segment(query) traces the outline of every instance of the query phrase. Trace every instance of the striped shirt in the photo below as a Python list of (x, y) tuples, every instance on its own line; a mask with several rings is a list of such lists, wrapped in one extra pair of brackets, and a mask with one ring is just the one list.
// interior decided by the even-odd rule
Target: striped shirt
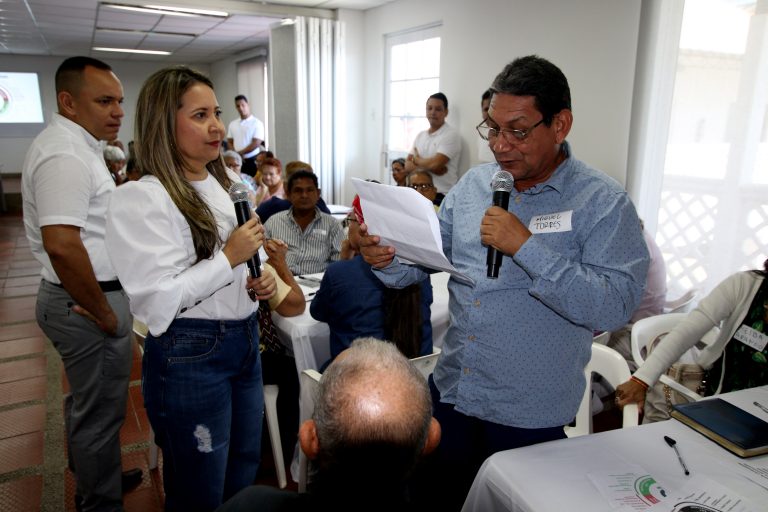
[(294, 275), (308, 274), (324, 272), (326, 268), (331, 262), (339, 260), (341, 244), (345, 236), (340, 223), (330, 215), (323, 213), (316, 207), (315, 212), (315, 217), (303, 232), (293, 217), (293, 207), (288, 210), (277, 213), (271, 216), (264, 226), (267, 238), (274, 238), (282, 240), (288, 244), (286, 259), (289, 268)]

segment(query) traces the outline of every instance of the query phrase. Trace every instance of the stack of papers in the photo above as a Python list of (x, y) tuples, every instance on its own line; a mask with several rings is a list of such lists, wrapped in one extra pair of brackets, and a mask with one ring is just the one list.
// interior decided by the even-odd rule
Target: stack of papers
[(369, 234), (380, 236), (380, 245), (394, 247), (399, 259), (433, 269), (447, 272), (457, 279), (468, 284), (474, 284), (472, 279), (458, 271), (444, 255), (439, 225), (433, 203), (411, 188), (384, 185), (353, 178), (353, 183), (359, 194), (364, 215)]

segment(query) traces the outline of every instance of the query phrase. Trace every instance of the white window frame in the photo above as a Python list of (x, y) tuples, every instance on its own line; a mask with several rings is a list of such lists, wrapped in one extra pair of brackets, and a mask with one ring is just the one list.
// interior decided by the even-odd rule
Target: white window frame
[[(391, 149), (389, 128), (390, 124), (391, 86), (392, 82), (391, 73), (391, 62), (392, 48), (395, 46), (435, 38), (440, 38), (442, 43), (441, 32), (442, 24), (436, 23), (403, 31), (385, 35), (385, 46), (384, 71), (385, 83), (383, 117), (383, 137), (380, 182), (388, 184), (393, 183), (390, 170), (391, 162), (398, 158), (405, 158), (409, 152), (399, 149)], [(422, 79), (438, 79), (438, 87), (432, 92), (439, 92), (439, 71), (437, 77), (426, 77)], [(426, 121), (426, 115), (423, 111), (420, 116), (407, 116), (414, 119), (422, 118)], [(422, 99), (426, 103), (427, 97)]]

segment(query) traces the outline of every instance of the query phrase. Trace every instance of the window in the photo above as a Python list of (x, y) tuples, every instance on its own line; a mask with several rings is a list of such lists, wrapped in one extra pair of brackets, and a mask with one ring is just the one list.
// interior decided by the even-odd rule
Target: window
[(428, 27), (386, 37), (386, 69), (387, 89), (385, 97), (385, 155), (382, 178), (382, 183), (392, 183), (389, 167), (392, 160), (407, 155), (417, 134), (429, 127), (425, 114), (425, 104), (428, 97), (439, 90), (440, 60), (440, 46), (439, 27)]
[[(768, 41), (763, 14), (756, 13), (757, 3), (764, 4), (763, 0), (687, 0), (678, 18), (679, 44), (667, 50), (677, 61), (670, 70), (675, 76), (665, 92), (663, 87), (651, 94), (648, 116), (669, 121), (652, 123), (650, 128), (667, 134), (665, 151), (639, 168), (642, 183), (638, 206), (640, 213), (656, 225), (656, 240), (665, 257), (671, 298), (687, 289), (698, 288), (705, 294), (729, 274), (741, 269), (761, 268), (768, 254), (768, 130), (766, 117), (768, 101)], [(656, 151), (651, 140), (637, 145), (647, 153)], [(659, 61), (675, 62), (662, 52)], [(666, 94), (672, 100), (667, 102), (662, 98)]]

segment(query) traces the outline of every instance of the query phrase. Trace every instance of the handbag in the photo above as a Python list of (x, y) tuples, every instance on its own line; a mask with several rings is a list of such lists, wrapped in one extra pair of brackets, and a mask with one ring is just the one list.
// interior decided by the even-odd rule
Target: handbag
[[(686, 397), (659, 380), (652, 386), (647, 391), (644, 407), (644, 415), (642, 423), (650, 423), (669, 419), (674, 405), (685, 403), (691, 401)], [(700, 365), (693, 363), (678, 363), (673, 364), (665, 373), (670, 378), (698, 394), (703, 394), (705, 387), (705, 378), (706, 372)], [(649, 355), (663, 338), (666, 334), (662, 334), (655, 339), (649, 349)]]

